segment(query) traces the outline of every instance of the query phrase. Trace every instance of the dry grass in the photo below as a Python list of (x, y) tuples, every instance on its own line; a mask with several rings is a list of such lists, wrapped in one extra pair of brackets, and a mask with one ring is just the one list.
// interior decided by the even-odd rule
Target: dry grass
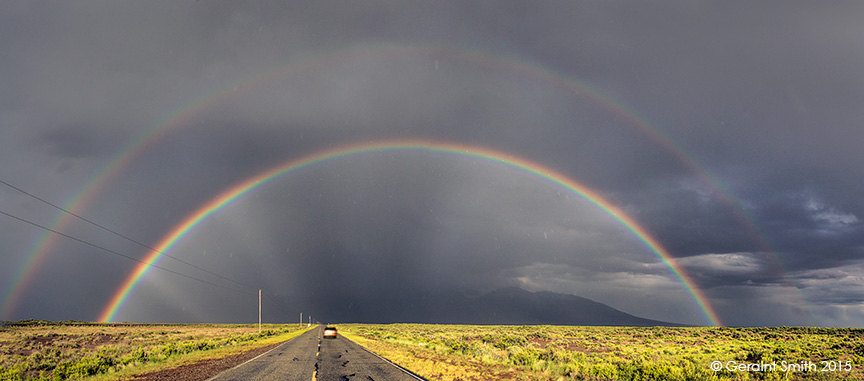
[(486, 363), (472, 358), (443, 355), (433, 350), (413, 345), (389, 341), (375, 340), (349, 332), (344, 329), (339, 333), (354, 342), (423, 377), (431, 380), (452, 381), (482, 381), (494, 379), (500, 380), (521, 379), (529, 379), (520, 376), (517, 369), (499, 364)]
[(259, 334), (257, 325), (151, 325), (29, 322), (28, 324), (6, 326), (0, 329), (0, 380), (39, 380), (77, 378), (104, 375), (114, 379), (141, 372), (173, 367), (183, 363), (203, 358), (224, 356), (287, 339), (304, 331), (306, 327), (298, 325), (265, 325), (263, 332)]
[[(506, 326), (486, 326), (407, 324), (374, 325), (364, 324), (342, 324), (340, 330), (352, 334), (358, 343), (427, 378), (446, 380), (503, 379), (560, 380), (855, 380), (864, 379), (864, 329), (855, 329), (776, 327), (772, 328), (650, 327)], [(712, 361), (744, 363), (777, 363), (775, 370), (762, 372), (746, 371), (710, 370)], [(790, 365), (811, 361), (817, 370), (809, 372), (780, 369), (783, 361)], [(821, 371), (833, 361), (838, 366), (832, 371)]]

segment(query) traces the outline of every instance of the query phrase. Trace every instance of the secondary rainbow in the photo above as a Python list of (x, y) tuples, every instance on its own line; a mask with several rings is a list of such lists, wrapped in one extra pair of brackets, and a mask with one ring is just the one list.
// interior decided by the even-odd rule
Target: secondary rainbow
[[(299, 57), (286, 64), (241, 78), (193, 100), (183, 105), (142, 133), (123, 148), (104, 166), (93, 175), (88, 183), (63, 205), (65, 209), (82, 214), (113, 180), (153, 146), (170, 137), (170, 133), (216, 105), (271, 82), (275, 78), (289, 77), (305, 70), (316, 70), (322, 63), (350, 61), (359, 57), (382, 57), (425, 56), (432, 60), (442, 59), (506, 70), (514, 74), (555, 86), (594, 103), (617, 117), (626, 125), (633, 127), (672, 154), (717, 193), (731, 209), (764, 252), (771, 252), (767, 243), (736, 197), (715, 177), (701, 165), (676, 142), (612, 96), (590, 85), (549, 69), (538, 64), (492, 53), (451, 46), (424, 45), (420, 46), (378, 43), (339, 49), (323, 51)], [(56, 245), (58, 236), (44, 232), (32, 251), (25, 256), (12, 277), (5, 282), (8, 286), (0, 297), (0, 318), (11, 318), (28, 285), (35, 281), (37, 272)], [(75, 219), (60, 212), (50, 227), (63, 232)], [(782, 267), (772, 255), (778, 273), (784, 274)]]
[[(492, 53), (451, 46), (426, 45), (420, 46), (380, 43), (375, 43), (339, 49), (322, 51), (299, 57), (286, 64), (241, 78), (193, 100), (179, 108), (142, 133), (123, 148), (104, 166), (93, 174), (89, 182), (64, 204), (64, 208), (80, 215), (113, 180), (152, 147), (170, 136), (170, 132), (181, 127), (201, 114), (226, 101), (242, 95), (277, 78), (289, 77), (307, 70), (315, 70), (323, 64), (331, 62), (343, 62), (365, 57), (428, 57), (430, 62), (439, 58), (478, 66), (506, 70), (518, 76), (523, 76), (557, 87), (592, 102), (641, 132), (646, 137), (671, 153), (720, 195), (754, 238), (768, 252), (767, 245), (753, 222), (733, 195), (678, 144), (613, 97), (590, 85), (534, 63)], [(0, 295), (0, 318), (11, 318), (28, 285), (35, 281), (37, 272), (56, 245), (58, 239), (56, 235), (47, 232), (42, 235), (32, 251), (24, 258), (14, 276), (7, 280), (6, 292)], [(75, 219), (60, 212), (51, 226), (54, 230), (65, 231)], [(782, 275), (782, 267), (777, 266)]]
[(501, 165), (524, 172), (568, 190), (603, 210), (642, 241), (652, 252), (656, 254), (681, 282), (697, 304), (709, 324), (715, 326), (723, 325), (720, 319), (704, 294), (694, 283), (665, 248), (633, 219), (594, 191), (557, 171), (531, 161), (489, 148), (423, 140), (389, 140), (347, 145), (321, 151), (283, 163), (240, 182), (207, 202), (183, 220), (158, 242), (157, 246), (125, 280), (104, 309), (99, 318), (103, 322), (111, 322), (136, 286), (155, 263), (180, 240), (205, 219), (252, 191), (278, 178), (301, 169), (332, 160), (372, 153), (391, 152), (422, 152), (477, 159)]

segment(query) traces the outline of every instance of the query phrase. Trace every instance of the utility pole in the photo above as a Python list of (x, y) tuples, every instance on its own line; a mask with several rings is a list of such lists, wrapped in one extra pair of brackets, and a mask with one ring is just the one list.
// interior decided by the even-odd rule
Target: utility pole
[(259, 335), (261, 332), (261, 298), (262, 292), (261, 294), (261, 289), (259, 289), (258, 298), (258, 319), (259, 331)]

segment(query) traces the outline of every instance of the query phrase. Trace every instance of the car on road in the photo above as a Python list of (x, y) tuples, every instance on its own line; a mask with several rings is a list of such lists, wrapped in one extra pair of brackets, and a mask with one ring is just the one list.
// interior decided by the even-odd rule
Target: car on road
[(324, 338), (337, 338), (337, 331), (336, 327), (328, 326), (324, 328), (323, 335)]

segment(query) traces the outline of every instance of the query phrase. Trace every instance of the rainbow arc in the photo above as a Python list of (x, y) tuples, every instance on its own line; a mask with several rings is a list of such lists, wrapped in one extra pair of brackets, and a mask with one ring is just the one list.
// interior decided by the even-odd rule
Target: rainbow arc
[(679, 265), (667, 250), (636, 221), (596, 192), (572, 179), (550, 168), (510, 154), (482, 147), (422, 140), (393, 140), (347, 145), (321, 151), (283, 163), (244, 180), (224, 191), (204, 204), (171, 229), (158, 243), (153, 251), (133, 270), (114, 294), (98, 318), (105, 323), (112, 321), (141, 280), (165, 253), (203, 221), (244, 196), (288, 174), (326, 162), (373, 153), (388, 152), (423, 152), (469, 158), (499, 164), (531, 175), (560, 187), (584, 199), (602, 210), (631, 232), (665, 264), (686, 289), (701, 310), (708, 324), (715, 326), (723, 325), (708, 299)]

